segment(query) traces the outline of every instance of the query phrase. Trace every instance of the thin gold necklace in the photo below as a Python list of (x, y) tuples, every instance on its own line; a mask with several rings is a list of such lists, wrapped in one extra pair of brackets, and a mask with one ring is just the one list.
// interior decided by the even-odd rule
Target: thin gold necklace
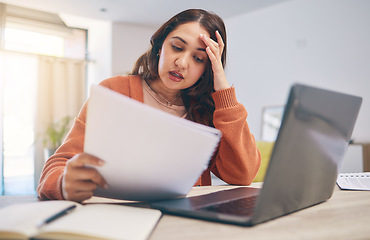
[(151, 90), (152, 91), (166, 102), (166, 105), (169, 107), (173, 105), (172, 103), (179, 98), (180, 95), (180, 91), (174, 99), (170, 100), (170, 101), (165, 98), (164, 96), (157, 92), (153, 90), (149, 83), (145, 80), (145, 82), (146, 82), (148, 86)]

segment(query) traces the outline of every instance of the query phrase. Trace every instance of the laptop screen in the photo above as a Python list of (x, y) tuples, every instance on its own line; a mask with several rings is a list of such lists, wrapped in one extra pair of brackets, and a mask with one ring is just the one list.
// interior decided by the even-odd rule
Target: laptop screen
[(277, 217), (324, 201), (332, 196), (340, 164), (346, 151), (361, 104), (362, 98), (297, 84), (291, 88), (282, 122), (269, 165), (256, 209), (258, 213), (253, 221), (260, 222), (268, 218)]

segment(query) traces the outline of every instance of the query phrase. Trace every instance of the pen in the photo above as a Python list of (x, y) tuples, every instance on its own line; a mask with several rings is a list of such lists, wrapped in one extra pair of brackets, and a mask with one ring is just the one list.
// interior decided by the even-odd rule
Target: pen
[(41, 221), (37, 226), (39, 228), (46, 224), (47, 224), (67, 214), (75, 208), (76, 208), (76, 205), (72, 205), (74, 206), (71, 206), (59, 212), (54, 215), (53, 215), (45, 220)]

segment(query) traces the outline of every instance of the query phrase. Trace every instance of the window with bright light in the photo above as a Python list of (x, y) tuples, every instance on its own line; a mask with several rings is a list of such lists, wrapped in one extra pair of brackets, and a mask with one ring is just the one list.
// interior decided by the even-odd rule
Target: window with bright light
[(64, 57), (64, 40), (62, 37), (36, 32), (27, 31), (20, 29), (6, 28), (4, 34), (4, 47), (6, 50), (13, 51), (29, 53), (54, 56), (59, 57)]
[[(35, 194), (34, 163), (34, 144), (36, 140), (34, 132), (34, 121), (36, 109), (36, 95), (38, 72), (38, 56), (42, 55), (58, 57), (81, 59), (85, 59), (86, 49), (86, 30), (57, 26), (54, 28), (50, 28), (50, 24), (34, 24), (35, 21), (20, 20), (17, 18), (9, 18), (5, 23), (3, 46), (0, 52), (0, 78), (2, 82), (1, 96), (2, 120), (3, 166), (4, 190), (4, 195), (31, 194)], [(13, 15), (19, 10), (13, 6), (8, 8)], [(42, 16), (39, 14), (30, 14), (33, 16)], [(47, 14), (48, 20), (51, 14)], [(26, 10), (22, 9), (22, 13)]]
[(17, 194), (30, 194), (34, 193), (34, 167), (33, 154), (34, 132), (33, 130), (35, 106), (35, 91), (37, 75), (37, 57), (30, 55), (13, 54), (10, 53), (6, 54), (2, 54), (3, 62), (1, 77), (3, 80), (3, 140), (4, 176), (4, 194), (10, 195)]

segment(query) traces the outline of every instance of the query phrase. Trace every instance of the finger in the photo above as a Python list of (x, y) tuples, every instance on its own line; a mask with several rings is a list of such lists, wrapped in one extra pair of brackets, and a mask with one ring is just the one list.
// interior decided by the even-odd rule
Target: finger
[(71, 170), (71, 176), (75, 176), (73, 177), (75, 181), (90, 181), (98, 185), (103, 188), (107, 188), (107, 184), (105, 180), (99, 172), (94, 168), (86, 167), (83, 167), (79, 168), (75, 168)]
[(219, 43), (216, 41), (210, 38), (207, 38), (207, 42), (208, 40), (211, 45), (212, 46), (216, 48), (219, 48)]
[(203, 41), (212, 52), (214, 56), (220, 60), (222, 55), (223, 47), (220, 50), (220, 47), (218, 43), (213, 40), (209, 38), (204, 35), (202, 35), (202, 39)]
[(108, 187), (107, 183), (100, 173), (95, 169), (89, 169), (92, 170), (88, 172), (88, 176), (89, 178), (87, 179), (94, 183), (98, 185), (103, 188), (107, 188)]
[(213, 40), (205, 35), (204, 34), (200, 34), (200, 36), (201, 40), (205, 43), (207, 47), (210, 47), (213, 52), (217, 52), (218, 47), (219, 47), (218, 43)]
[(108, 188), (107, 184), (105, 180), (98, 171), (97, 169), (91, 167), (85, 166), (85, 162), (92, 165), (99, 164), (99, 166), (102, 162), (101, 160), (93, 156), (86, 154), (80, 154), (67, 162), (67, 165), (65, 171), (65, 175), (64, 179), (66, 184), (73, 185), (77, 181), (90, 181), (98, 185), (103, 188)]
[(64, 188), (66, 192), (70, 195), (76, 192), (84, 192), (84, 191), (88, 192), (92, 192), (97, 189), (97, 184), (94, 183), (90, 181), (75, 181), (73, 182), (67, 182), (64, 184)]
[[(98, 185), (98, 184), (92, 181), (88, 180), (81, 180), (67, 181), (66, 179), (66, 175), (62, 182), (63, 188), (63, 197), (67, 200), (82, 201), (92, 196)], [(108, 185), (104, 184), (106, 185), (102, 186), (104, 188)], [(80, 196), (76, 197), (76, 194)]]
[(219, 44), (220, 51), (222, 54), (225, 45), (221, 35), (217, 29), (216, 34), (216, 36), (218, 44)]
[(68, 162), (70, 163), (72, 167), (83, 167), (86, 165), (100, 166), (104, 165), (104, 161), (92, 155), (85, 153), (81, 153), (76, 155)]
[(215, 71), (215, 66), (217, 66), (216, 62), (217, 63), (218, 62), (217, 58), (210, 48), (211, 47), (207, 47), (206, 50), (207, 53), (212, 65), (213, 70)]
[(217, 41), (216, 41), (211, 38), (206, 36), (207, 35), (202, 34), (200, 35), (203, 35), (204, 39), (210, 44), (210, 46), (218, 47), (219, 45), (218, 41), (217, 34), (216, 35)]
[(93, 196), (93, 192), (76, 192), (72, 194), (69, 199), (70, 200), (78, 202), (81, 202), (90, 198)]
[[(62, 190), (63, 198), (66, 200), (78, 201), (79, 202), (84, 200), (92, 196), (93, 192), (92, 190), (86, 191), (81, 191), (82, 186), (77, 182), (65, 181), (65, 179), (64, 177), (62, 184)], [(78, 196), (76, 195), (84, 195), (84, 197)], [(92, 183), (90, 184), (92, 184), (96, 186), (96, 184)], [(86, 193), (82, 194), (80, 194), (84, 192)], [(88, 187), (91, 188), (91, 186)]]
[(63, 195), (64, 199), (69, 200), (78, 201), (82, 201), (89, 198), (93, 196), (93, 192), (97, 189), (97, 184), (90, 181), (76, 181), (72, 183), (65, 183), (64, 186), (63, 191)]
[(97, 188), (97, 184), (90, 181), (76, 181), (74, 184), (74, 191), (77, 192), (92, 192), (96, 190)]

